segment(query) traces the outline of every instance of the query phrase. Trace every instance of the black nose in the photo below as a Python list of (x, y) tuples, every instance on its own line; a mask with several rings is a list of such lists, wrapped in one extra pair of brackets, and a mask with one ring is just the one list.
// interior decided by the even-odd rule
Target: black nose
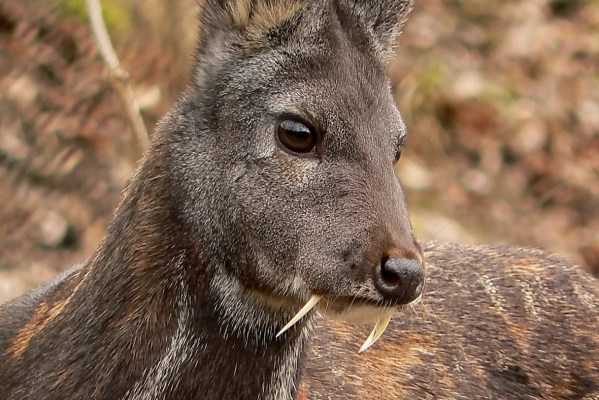
[(374, 274), (374, 284), (376, 289), (386, 298), (400, 304), (406, 304), (416, 299), (422, 292), (424, 286), (425, 276), (425, 270), (423, 264), (416, 260), (399, 257), (386, 257), (376, 266)]

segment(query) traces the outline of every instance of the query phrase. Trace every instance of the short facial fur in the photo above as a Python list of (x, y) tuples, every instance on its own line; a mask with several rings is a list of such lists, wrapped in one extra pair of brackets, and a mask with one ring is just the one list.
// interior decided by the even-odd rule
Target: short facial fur
[[(304, 301), (310, 293), (352, 298), (359, 294), (374, 302), (384, 302), (371, 285), (369, 270), (389, 251), (419, 259), (420, 251), (412, 234), (401, 188), (393, 172), (393, 159), (406, 133), (404, 124), (393, 100), (385, 73), (386, 60), (409, 6), (407, 2), (373, 2), (321, 1), (311, 2), (289, 1), (209, 2), (205, 5), (194, 85), (166, 122), (168, 131), (177, 133), (169, 137), (169, 157), (186, 162), (171, 162), (176, 179), (172, 190), (180, 194), (181, 208), (189, 234), (210, 246), (228, 249), (228, 254), (210, 254), (222, 258), (215, 281), (230, 289), (239, 286), (267, 294), (275, 301)], [(288, 116), (309, 122), (320, 133), (315, 157), (298, 157), (283, 151), (276, 141), (277, 124)], [(227, 242), (214, 245), (215, 237)]]

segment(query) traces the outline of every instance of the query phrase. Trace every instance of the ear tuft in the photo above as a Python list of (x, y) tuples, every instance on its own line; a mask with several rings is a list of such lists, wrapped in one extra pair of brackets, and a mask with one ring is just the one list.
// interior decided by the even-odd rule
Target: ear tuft
[(238, 28), (242, 28), (246, 27), (249, 23), (251, 11), (251, 0), (239, 0), (229, 2), (228, 7), (228, 12), (230, 16), (234, 26)]
[[(199, 40), (196, 55), (197, 60), (195, 78), (196, 83), (204, 82), (206, 74), (217, 69), (217, 65), (221, 65), (227, 57), (241, 48), (247, 51), (253, 51), (275, 45), (283, 41), (286, 36), (279, 35), (274, 41), (271, 34), (272, 30), (284, 24), (300, 13), (300, 11), (308, 2), (304, 0), (200, 0), (200, 19)], [(288, 27), (284, 31), (286, 35), (291, 35), (294, 30)]]
[(340, 0), (347, 8), (352, 10), (352, 12), (373, 34), (383, 53), (390, 53), (392, 52), (402, 28), (413, 5), (413, 0), (364, 0), (360, 1), (352, 0)]
[(255, 32), (268, 29), (280, 25), (297, 13), (303, 3), (299, 0), (238, 0), (232, 2), (232, 18), (236, 27), (251, 30)]
[(207, 22), (211, 23), (225, 29), (233, 28), (242, 31), (252, 31), (255, 33), (274, 27), (283, 23), (298, 12), (304, 2), (301, 0), (204, 0), (201, 4), (201, 20), (204, 29)]

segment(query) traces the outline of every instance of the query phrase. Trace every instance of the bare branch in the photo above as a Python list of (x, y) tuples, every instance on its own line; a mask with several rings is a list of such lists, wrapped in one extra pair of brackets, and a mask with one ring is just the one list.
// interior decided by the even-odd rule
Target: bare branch
[(128, 121), (134, 135), (134, 160), (137, 162), (147, 147), (149, 141), (147, 132), (136, 101), (133, 95), (129, 82), (129, 74), (121, 65), (111, 43), (103, 18), (99, 0), (86, 0), (92, 30), (99, 50), (108, 68), (109, 75), (114, 88), (125, 109)]

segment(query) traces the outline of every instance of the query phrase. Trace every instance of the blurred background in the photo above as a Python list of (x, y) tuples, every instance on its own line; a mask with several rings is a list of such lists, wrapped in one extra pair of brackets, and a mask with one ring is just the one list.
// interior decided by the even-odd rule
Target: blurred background
[[(397, 171), (406, 192), (414, 226), (419, 238), (470, 243), (502, 243), (539, 247), (563, 255), (599, 276), (599, 0), (445, 0), (426, 2), (417, 0), (389, 72), (399, 106), (411, 133)], [(85, 0), (0, 0), (0, 302), (20, 294), (91, 254), (101, 240), (107, 223), (137, 162), (131, 155), (131, 132), (118, 99), (112, 89), (88, 27)], [(134, 92), (149, 132), (188, 83), (197, 26), (195, 0), (103, 0), (104, 15), (117, 52), (131, 76)]]

